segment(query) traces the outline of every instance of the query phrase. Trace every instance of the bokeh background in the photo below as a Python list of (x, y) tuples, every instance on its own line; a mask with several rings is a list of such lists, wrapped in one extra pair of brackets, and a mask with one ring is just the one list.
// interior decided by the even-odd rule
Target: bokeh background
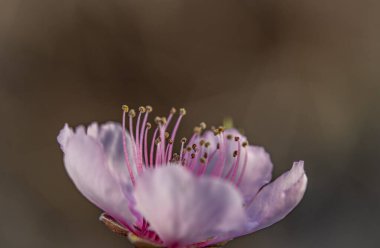
[(180, 131), (182, 136), (190, 134), (193, 126), (203, 121), (211, 125), (219, 125), (226, 116), (232, 117), (236, 126), (244, 130), (251, 142), (263, 146), (271, 153), (276, 176), (288, 169), (294, 160), (305, 159), (309, 185), (304, 200), (286, 219), (269, 228), (231, 242), (227, 247), (311, 247), (379, 247), (380, 199), (379, 173), (380, 103), (380, 28), (380, 1), (328, 0), (315, 1), (293, 0), (167, 0), (163, 1), (97, 0), (73, 0), (59, 1), (37, 0), (0, 0), (0, 161), (0, 247), (131, 247), (126, 240), (111, 233), (97, 219), (101, 211), (80, 195), (66, 174), (56, 136), (65, 122), (76, 125), (93, 121), (121, 120), (121, 104), (126, 103), (134, 107), (150, 104), (157, 115), (165, 115), (172, 106), (187, 108), (188, 112)]

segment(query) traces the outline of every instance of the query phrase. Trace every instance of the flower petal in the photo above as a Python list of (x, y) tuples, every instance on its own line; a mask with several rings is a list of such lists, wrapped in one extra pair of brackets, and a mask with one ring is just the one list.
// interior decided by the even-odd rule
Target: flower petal
[(58, 143), (59, 143), (62, 150), (64, 151), (66, 146), (67, 142), (74, 133), (72, 129), (72, 128), (69, 127), (67, 123), (64, 126), (64, 128), (62, 128), (57, 138)]
[[(119, 123), (113, 122), (107, 122), (99, 127), (97, 123), (93, 123), (88, 127), (87, 132), (88, 135), (95, 138), (102, 144), (105, 155), (106, 156), (107, 164), (112, 175), (119, 180), (121, 184), (125, 187), (131, 183), (130, 177), (126, 163), (125, 158), (123, 147), (123, 138), (122, 127)], [(130, 137), (128, 133), (126, 133), (126, 142), (129, 160), (130, 163), (135, 175), (137, 174), (136, 167), (136, 162), (134, 148)]]
[[(273, 165), (270, 158), (269, 154), (261, 147), (253, 146), (248, 146), (245, 151), (243, 151), (243, 157), (245, 152), (248, 152), (247, 157), (247, 163), (246, 167), (242, 176), (242, 180), (239, 186), (239, 188), (245, 198), (245, 202), (250, 202), (260, 189), (263, 186), (271, 181)], [(239, 166), (240, 168), (240, 173), (242, 173), (244, 161), (244, 158), (242, 158)]]
[(108, 169), (106, 156), (105, 155), (102, 144), (94, 138), (86, 135), (84, 128), (81, 126), (65, 140), (62, 135), (66, 133), (65, 128), (61, 132), (58, 138), (63, 146), (65, 167), (69, 175), (80, 192), (93, 203), (113, 217), (123, 223), (131, 223), (135, 220), (128, 207), (128, 202), (125, 195), (125, 191), (118, 182), (112, 175)]
[(205, 176), (201, 177), (197, 177), (181, 166), (173, 165), (169, 165), (146, 171), (141, 177), (137, 179), (135, 191), (136, 207), (147, 220), (150, 224), (152, 228), (161, 238), (166, 246), (173, 246), (180, 247), (207, 240), (211, 237), (239, 229), (243, 227), (246, 220), (245, 211), (243, 207), (243, 200), (240, 194), (231, 184), (220, 179)]
[(279, 221), (292, 211), (301, 200), (306, 189), (307, 183), (307, 178), (305, 174), (302, 161), (294, 163), (292, 169), (282, 175), (273, 182), (262, 189), (253, 200), (252, 204), (248, 206), (247, 211), (251, 224), (254, 227), (248, 232), (252, 232), (269, 226)]

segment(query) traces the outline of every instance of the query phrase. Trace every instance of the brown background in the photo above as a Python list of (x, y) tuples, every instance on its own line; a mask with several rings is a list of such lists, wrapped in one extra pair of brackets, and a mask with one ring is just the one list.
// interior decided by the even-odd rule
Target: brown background
[(251, 142), (264, 146), (271, 153), (277, 175), (288, 169), (294, 160), (304, 159), (310, 183), (305, 198), (298, 208), (283, 221), (265, 230), (230, 243), (227, 247), (315, 247), (378, 247), (380, 243), (378, 235), (380, 218), (379, 155), (380, 121), (379, 114), (380, 2), (375, 0), (353, 1), (326, 0), (318, 1), (288, 0), (203, 1), (199, 0), (134, 1), (124, 0), (94, 1), (0, 0), (0, 7), (0, 162), (0, 208), (1, 212), (0, 247), (129, 247), (127, 241), (109, 232), (97, 219), (100, 212), (77, 192), (64, 170), (61, 153), (56, 141), (56, 135), (65, 122), (75, 125), (93, 121), (120, 120), (122, 102), (134, 106), (151, 104), (159, 115), (165, 115), (171, 106), (185, 106), (189, 112), (180, 131), (186, 135), (201, 121), (218, 125), (226, 115), (232, 117), (236, 125), (244, 130)]

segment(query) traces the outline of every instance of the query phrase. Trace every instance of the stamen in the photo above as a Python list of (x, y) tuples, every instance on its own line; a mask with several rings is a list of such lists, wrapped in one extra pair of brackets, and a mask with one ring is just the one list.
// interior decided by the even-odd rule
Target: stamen
[(147, 137), (148, 132), (151, 128), (151, 124), (148, 122), (147, 121), (146, 126), (144, 138), (144, 152), (145, 166), (149, 167), (150, 165), (149, 166), (148, 153), (148, 146)]
[(130, 163), (127, 149), (126, 140), (126, 129), (125, 124), (126, 114), (128, 111), (128, 106), (123, 104), (122, 109), (123, 107), (122, 123), (123, 147), (124, 156), (126, 165), (131, 179), (133, 185), (135, 185), (135, 181), (132, 168)]
[(217, 135), (219, 142), (217, 146), (220, 156), (213, 169), (212, 175), (221, 177), (220, 176), (222, 175), (225, 164), (224, 138), (223, 129), (221, 128), (219, 128), (219, 134)]
[(186, 114), (186, 109), (184, 108), (180, 108), (179, 112), (181, 116), (187, 115)]
[(187, 139), (186, 138), (182, 138), (181, 141), (180, 157), (180, 161), (182, 161), (184, 150), (184, 144), (186, 143)]
[(197, 146), (198, 145), (194, 144), (193, 143), (192, 148), (194, 151), (197, 151)]
[[(186, 114), (186, 110), (183, 108), (182, 107), (179, 111), (180, 114), (174, 127), (170, 138), (173, 142), (174, 143), (177, 131), (179, 127), (180, 121), (181, 123), (182, 117)], [(169, 145), (170, 147), (168, 155), (168, 158), (170, 158), (172, 154), (172, 150), (173, 146), (172, 144)], [(174, 107), (172, 110), (175, 110)], [(172, 114), (173, 111), (171, 111)], [(175, 114), (175, 111), (174, 112)]]
[(129, 110), (129, 109), (128, 105), (122, 105), (122, 109), (124, 112), (128, 112)]
[[(153, 161), (154, 163), (153, 158), (154, 154), (155, 142), (157, 135), (158, 131), (158, 127), (157, 127), (154, 132), (152, 139), (150, 153), (150, 166), (153, 167)], [(156, 151), (157, 153), (157, 150)]]
[(134, 109), (130, 109), (128, 113), (129, 117), (129, 132), (131, 137), (132, 145), (133, 149), (132, 149), (134, 154), (134, 158), (135, 158), (139, 157), (137, 156), (136, 145), (135, 138), (133, 132), (134, 128), (133, 130), (133, 119), (136, 115), (135, 111)]
[[(143, 157), (143, 153), (147, 153), (143, 151), (143, 145), (144, 131), (146, 134), (145, 130), (145, 126), (146, 126), (149, 113), (153, 110), (152, 109), (150, 106), (146, 106), (149, 108), (149, 112), (146, 107), (140, 107), (139, 109), (140, 113), (141, 113), (145, 112), (145, 114), (143, 122), (141, 129), (140, 140), (139, 148), (140, 152), (140, 161), (141, 165), (143, 161), (142, 155)], [(145, 165), (147, 165), (148, 161), (145, 161)]]
[(199, 125), (202, 130), (205, 130), (207, 126), (205, 122), (201, 122), (200, 125)]
[[(235, 137), (235, 139), (237, 142), (238, 150), (235, 150), (233, 154), (233, 157), (237, 159), (236, 160), (233, 166), (233, 172), (231, 176), (230, 181), (233, 182), (235, 178), (239, 167), (240, 159), (240, 153), (241, 147), (239, 139), (239, 137)], [(228, 178), (228, 177), (229, 176), (225, 177)]]
[(240, 174), (237, 182), (236, 185), (239, 187), (242, 181), (243, 177), (245, 173), (246, 168), (248, 159), (247, 160), (248, 156), (248, 149), (247, 151), (246, 146), (243, 145), (244, 149), (244, 161), (242, 170)]
[(165, 139), (168, 139), (170, 134), (168, 133), (170, 132), (165, 132), (164, 135)]
[(170, 123), (172, 119), (172, 118), (176, 112), (176, 109), (173, 107), (172, 107), (169, 113), (169, 115), (167, 120), (166, 129)]

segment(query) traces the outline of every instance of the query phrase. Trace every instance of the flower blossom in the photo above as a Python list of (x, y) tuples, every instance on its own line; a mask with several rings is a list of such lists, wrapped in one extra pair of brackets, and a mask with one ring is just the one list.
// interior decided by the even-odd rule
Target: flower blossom
[(78, 190), (90, 201), (105, 212), (100, 218), (104, 223), (114, 231), (129, 236), (136, 246), (140, 243), (148, 244), (153, 247), (206, 247), (257, 231), (279, 221), (292, 211), (302, 198), (306, 189), (307, 181), (302, 162), (295, 162), (290, 170), (271, 182), (273, 165), (267, 152), (261, 147), (249, 145), (247, 139), (235, 129), (213, 128), (207, 131), (204, 122), (196, 127), (190, 139), (182, 138), (175, 149), (176, 134), (182, 118), (187, 112), (180, 108), (178, 119), (174, 121), (176, 110), (172, 109), (167, 117), (155, 117), (156, 128), (148, 122), (152, 107), (139, 107), (138, 112), (123, 105), (123, 113), (122, 124), (110, 122), (102, 125), (94, 123), (87, 127), (79, 126), (74, 130), (66, 124), (59, 134), (57, 138), (63, 152), (65, 168)]

